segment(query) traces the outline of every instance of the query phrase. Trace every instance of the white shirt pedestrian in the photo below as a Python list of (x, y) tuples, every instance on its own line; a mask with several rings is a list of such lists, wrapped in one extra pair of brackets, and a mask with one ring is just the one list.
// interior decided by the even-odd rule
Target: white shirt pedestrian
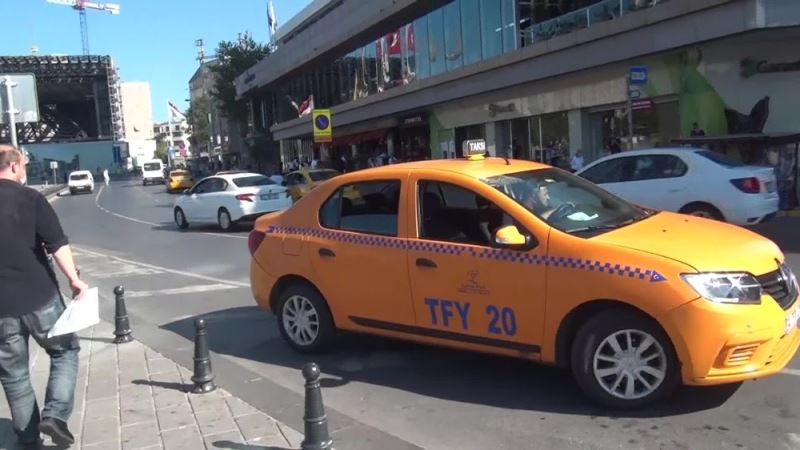
[(104, 169), (103, 174), (104, 181), (106, 186), (109, 185), (110, 179), (108, 169)]
[(572, 158), (570, 162), (570, 165), (572, 169), (576, 171), (581, 170), (584, 166), (584, 159), (581, 153), (580, 152), (576, 152), (576, 153)]

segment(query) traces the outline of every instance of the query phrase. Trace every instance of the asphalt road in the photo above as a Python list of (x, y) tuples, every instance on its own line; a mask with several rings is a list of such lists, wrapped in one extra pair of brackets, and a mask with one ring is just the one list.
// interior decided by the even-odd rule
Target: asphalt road
[[(372, 337), (346, 336), (331, 354), (314, 357), (323, 369), (324, 397), (338, 449), (561, 449), (591, 448), (768, 449), (800, 449), (800, 358), (794, 358), (788, 371), (767, 379), (722, 388), (685, 388), (660, 406), (626, 415), (610, 414), (586, 402), (567, 372), (526, 362), (391, 341)], [(246, 229), (225, 235), (211, 228), (180, 231), (172, 224), (173, 195), (165, 194), (163, 186), (146, 186), (133, 180), (115, 182), (92, 195), (62, 196), (53, 203), (73, 243), (83, 275), (102, 289), (102, 317), (113, 322), (113, 285), (125, 285), (135, 338), (191, 368), (195, 317), (207, 319), (218, 384), (296, 429), (302, 430), (303, 381), (298, 371), (309, 359), (290, 350), (280, 337), (273, 317), (255, 308), (249, 288), (249, 260)], [(795, 271), (800, 274), (800, 219), (785, 218), (756, 230), (777, 239)]]

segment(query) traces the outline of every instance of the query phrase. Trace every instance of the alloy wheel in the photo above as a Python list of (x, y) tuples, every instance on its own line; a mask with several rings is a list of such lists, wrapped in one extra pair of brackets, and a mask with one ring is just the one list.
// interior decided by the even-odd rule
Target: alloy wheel
[(310, 300), (303, 296), (299, 295), (293, 295), (284, 303), (282, 315), (283, 326), (289, 338), (297, 344), (302, 346), (306, 346), (312, 344), (316, 340), (319, 333), (319, 316), (314, 306)]
[(593, 359), (593, 373), (600, 386), (609, 394), (615, 397), (626, 400), (633, 400), (645, 397), (656, 391), (664, 381), (667, 375), (668, 365), (667, 353), (655, 337), (644, 331), (632, 329), (618, 331), (605, 338), (596, 349)]

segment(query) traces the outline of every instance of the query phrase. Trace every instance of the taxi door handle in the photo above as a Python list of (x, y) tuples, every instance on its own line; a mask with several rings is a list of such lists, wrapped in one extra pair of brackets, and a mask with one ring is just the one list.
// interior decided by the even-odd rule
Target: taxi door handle
[(332, 258), (336, 256), (334, 252), (332, 250), (325, 248), (321, 248), (318, 250), (318, 254), (322, 257), (327, 257)]
[(425, 258), (418, 258), (416, 261), (416, 266), (418, 267), (431, 268), (437, 268), (437, 264), (433, 261), (429, 259)]

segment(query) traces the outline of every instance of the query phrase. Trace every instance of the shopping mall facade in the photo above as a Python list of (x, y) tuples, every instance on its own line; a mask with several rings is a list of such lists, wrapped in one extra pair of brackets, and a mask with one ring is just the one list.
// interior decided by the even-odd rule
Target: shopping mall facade
[[(800, 2), (794, 0), (468, 0), (317, 0), (278, 31), (277, 51), (239, 77), (236, 82), (238, 96), (251, 100), (251, 132), (280, 142), (282, 157), (352, 158), (362, 168), (367, 157), (383, 150), (401, 159), (457, 157), (464, 139), (484, 138), (492, 155), (511, 151), (516, 158), (546, 160), (556, 151), (582, 152), (590, 162), (616, 146), (623, 148), (674, 145), (675, 140), (690, 137), (695, 122), (708, 138), (719, 137), (729, 143), (750, 135), (744, 146), (773, 151), (773, 163), (783, 155), (795, 156), (793, 137), (800, 134), (800, 55)], [(298, 117), (304, 101), (313, 96), (314, 108), (332, 108), (334, 142), (323, 146), (313, 143), (311, 115)], [(646, 67), (647, 83), (636, 87), (637, 97), (633, 114), (633, 139), (628, 139), (628, 74), (632, 67)]]

